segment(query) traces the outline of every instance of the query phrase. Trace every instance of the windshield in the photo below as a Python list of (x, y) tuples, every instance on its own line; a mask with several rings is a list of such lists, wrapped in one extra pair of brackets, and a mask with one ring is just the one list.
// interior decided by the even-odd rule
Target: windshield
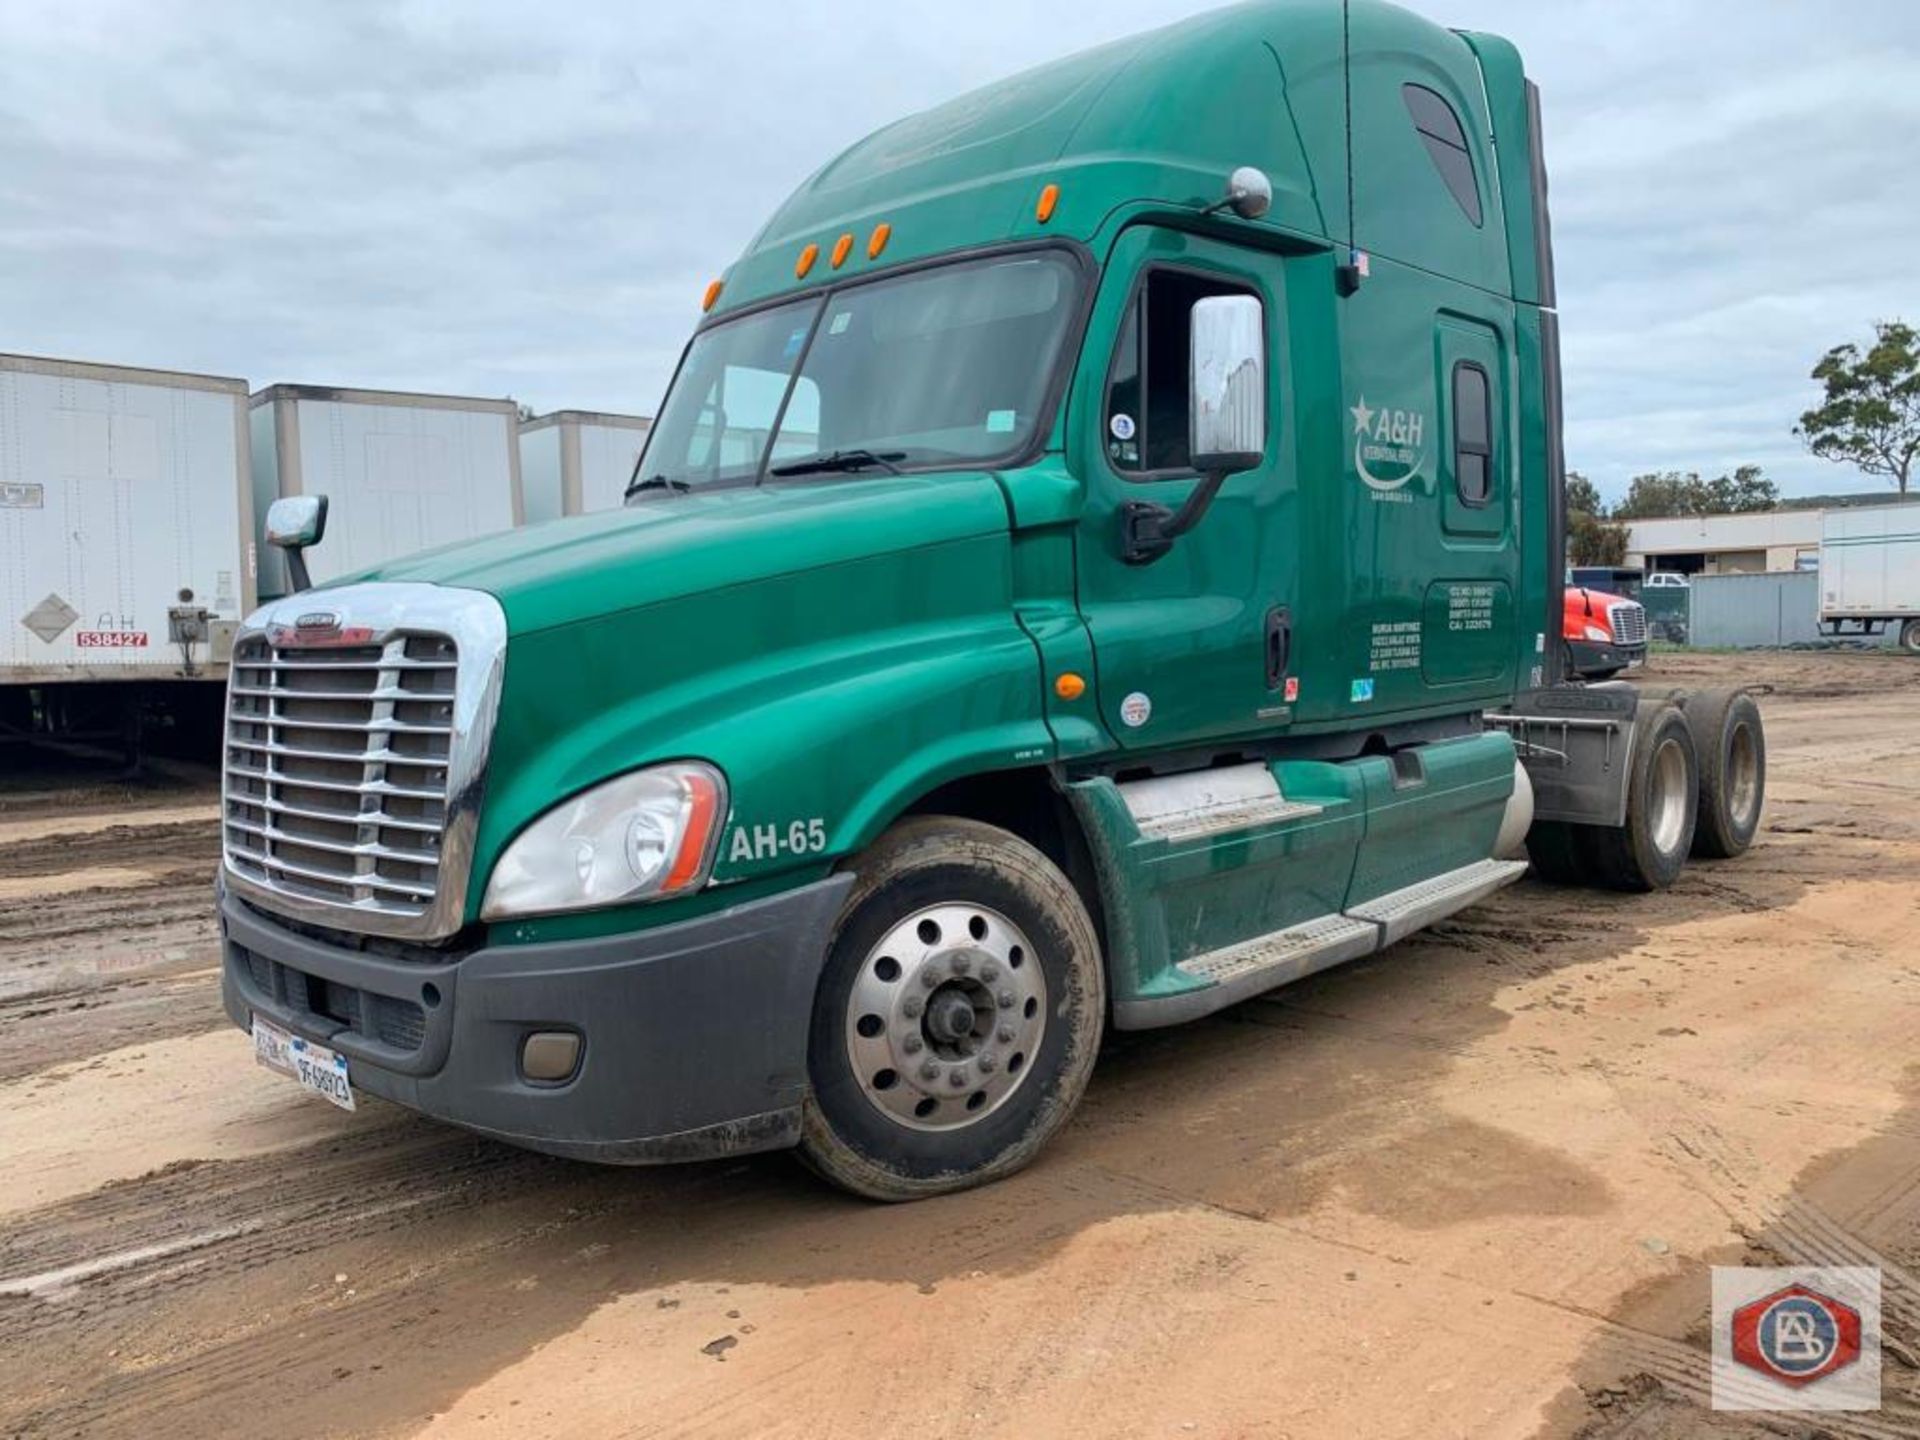
[(649, 437), (628, 496), (791, 474), (851, 473), (998, 460), (1031, 445), (1075, 310), (1080, 277), (1072, 258), (1055, 250), (957, 263), (815, 296), (714, 325), (694, 338)]

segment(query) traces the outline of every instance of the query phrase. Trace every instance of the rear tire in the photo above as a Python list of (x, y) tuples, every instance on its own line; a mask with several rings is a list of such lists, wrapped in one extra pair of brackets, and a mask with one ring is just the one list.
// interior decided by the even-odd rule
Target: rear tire
[(1909, 619), (1902, 627), (1899, 644), (1906, 653), (1920, 656), (1920, 619)]
[(1025, 1166), (1074, 1111), (1089, 1081), (1106, 1016), (1105, 976), (1094, 924), (1073, 885), (1043, 853), (1009, 832), (973, 820), (926, 816), (897, 825), (863, 854), (816, 996), (809, 1045), (810, 1095), (803, 1110), (800, 1156), (809, 1167), (836, 1185), (871, 1199), (901, 1201), (951, 1192), (1002, 1178)]
[(1694, 738), (1699, 763), (1698, 812), (1691, 854), (1712, 859), (1732, 858), (1746, 852), (1758, 830), (1765, 793), (1766, 757), (1764, 733), (1758, 706), (1749, 694), (1736, 690), (1717, 689), (1698, 692), (1685, 701), (1685, 714)]
[(1690, 850), (1696, 826), (1699, 791), (1699, 765), (1690, 728), (1682, 712), (1670, 704), (1643, 705), (1637, 717), (1624, 825), (1617, 827), (1586, 827), (1593, 878), (1602, 885), (1623, 891), (1644, 892), (1669, 887), (1678, 877)]

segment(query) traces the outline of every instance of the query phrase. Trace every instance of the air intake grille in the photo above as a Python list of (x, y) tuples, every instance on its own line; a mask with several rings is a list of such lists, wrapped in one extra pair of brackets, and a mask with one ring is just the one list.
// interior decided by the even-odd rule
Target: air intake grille
[(1646, 611), (1638, 602), (1625, 601), (1615, 603), (1610, 609), (1610, 620), (1615, 642), (1620, 645), (1629, 646), (1644, 644), (1647, 639)]
[(366, 646), (274, 644), (262, 633), (240, 640), (232, 656), (226, 758), (224, 853), (233, 872), (279, 893), (396, 916), (422, 916), (432, 907), (441, 882), (442, 840), (447, 824), (459, 655), (451, 637), (405, 632)]

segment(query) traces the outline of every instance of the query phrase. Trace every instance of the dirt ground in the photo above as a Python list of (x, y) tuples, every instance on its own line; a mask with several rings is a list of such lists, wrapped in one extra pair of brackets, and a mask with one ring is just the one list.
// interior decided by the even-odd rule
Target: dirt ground
[[(1920, 664), (1880, 653), (1658, 657), (1653, 683), (1765, 683), (1772, 784), (1762, 840), (1743, 860), (1692, 867), (1670, 894), (1624, 898), (1523, 883), (1391, 951), (1183, 1029), (1112, 1039), (1079, 1118), (1031, 1171), (997, 1188), (907, 1207), (877, 1208), (828, 1192), (784, 1156), (653, 1171), (604, 1170), (516, 1153), (368, 1100), (347, 1116), (261, 1069), (219, 1013), (210, 878), (217, 853), (215, 781), (190, 770), (131, 787), (42, 763), (0, 778), (0, 1435), (35, 1436), (888, 1436), (1607, 1437), (1920, 1434)], [(1854, 1416), (1722, 1418), (1706, 1410), (1708, 1265), (1791, 1262), (1882, 1264), (1890, 1334), (1882, 1412)]]

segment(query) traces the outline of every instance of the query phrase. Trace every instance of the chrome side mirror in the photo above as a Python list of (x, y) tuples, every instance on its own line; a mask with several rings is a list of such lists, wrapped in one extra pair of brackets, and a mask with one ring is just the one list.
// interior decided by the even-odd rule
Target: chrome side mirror
[(311, 588), (311, 582), (302, 551), (307, 547), (318, 543), (324, 535), (329, 500), (324, 494), (280, 497), (269, 506), (265, 524), (265, 536), (268, 544), (287, 552), (290, 583), (295, 592)]
[(1261, 300), (1249, 295), (1221, 295), (1199, 299), (1192, 307), (1190, 337), (1189, 453), (1192, 466), (1199, 472), (1227, 474), (1257, 467), (1266, 447), (1266, 393), (1264, 320)]
[(1258, 467), (1266, 449), (1266, 399), (1264, 310), (1260, 299), (1249, 295), (1219, 295), (1196, 300), (1190, 312), (1189, 399), (1189, 463), (1202, 477), (1176, 512), (1151, 502), (1131, 501), (1122, 506), (1123, 558), (1127, 564), (1147, 564), (1170, 551), (1174, 540), (1198, 524), (1227, 475)]

